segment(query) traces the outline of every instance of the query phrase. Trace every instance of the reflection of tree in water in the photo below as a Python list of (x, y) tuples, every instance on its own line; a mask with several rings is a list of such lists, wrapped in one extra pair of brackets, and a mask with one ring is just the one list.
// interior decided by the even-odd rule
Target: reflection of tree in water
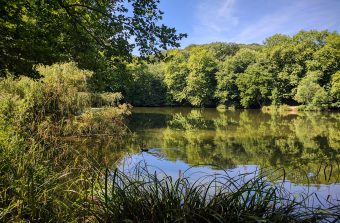
[(191, 131), (203, 130), (210, 129), (208, 128), (213, 129), (212, 120), (205, 119), (202, 115), (202, 110), (197, 109), (193, 109), (189, 114), (185, 115), (181, 113), (177, 113), (173, 115), (172, 120), (168, 122), (169, 127), (176, 129)]
[(235, 166), (231, 159), (223, 157), (216, 148), (211, 138), (213, 138), (215, 133), (214, 128), (214, 122), (202, 116), (202, 110), (192, 110), (189, 114), (185, 115), (180, 113), (174, 114), (173, 119), (168, 122), (168, 127), (163, 134), (165, 148), (180, 148), (180, 150), (167, 150), (165, 153), (170, 160), (180, 159), (192, 165), (205, 164), (210, 164), (225, 168), (231, 168)]
[[(75, 138), (66, 139), (62, 142), (73, 150), (69, 150), (84, 155), (89, 159), (94, 166), (99, 166), (112, 167), (125, 157), (130, 151), (125, 149), (125, 143), (119, 142), (113, 137), (108, 137), (104, 136), (102, 137)], [(74, 161), (74, 157), (70, 155), (70, 161)], [(63, 160), (64, 162), (67, 160)]]
[(171, 118), (171, 115), (162, 114), (152, 113), (135, 113), (134, 115), (133, 113), (133, 118), (129, 120), (129, 127), (135, 130), (135, 131), (153, 128), (161, 128), (165, 126), (167, 121)]
[[(313, 116), (314, 119), (310, 120), (303, 117), (289, 116), (270, 116), (260, 113), (253, 116), (249, 111), (244, 111), (239, 116), (239, 127), (234, 131), (230, 131), (224, 126), (220, 129), (217, 124), (216, 133), (217, 137), (215, 138), (216, 148), (222, 148), (230, 151), (230, 155), (236, 163), (260, 164), (261, 166), (274, 167), (274, 168), (283, 167), (294, 176), (294, 180), (299, 181), (306, 179), (305, 175), (325, 175), (318, 179), (322, 182), (328, 181), (328, 176), (333, 170), (331, 182), (335, 182), (339, 174), (339, 168), (336, 161), (339, 159), (338, 147), (331, 147), (329, 141), (333, 140), (330, 133), (336, 130), (338, 123), (332, 121), (332, 118), (328, 118), (324, 116), (323, 120), (314, 120), (320, 116)], [(242, 146), (245, 152), (239, 154), (233, 147), (237, 141), (239, 143), (238, 147)], [(222, 118), (224, 123), (228, 123), (228, 115), (223, 113)], [(309, 137), (301, 137), (302, 134), (308, 135), (308, 131), (313, 135)], [(236, 121), (232, 114), (231, 120)], [(254, 122), (250, 123), (253, 117)], [(320, 173), (320, 168), (324, 170)], [(303, 123), (298, 122), (303, 121)]]
[(174, 112), (166, 121), (163, 128), (146, 129), (139, 137), (147, 141), (150, 147), (169, 148), (164, 151), (165, 156), (171, 160), (180, 159), (192, 165), (199, 164), (212, 164), (224, 168), (231, 168), (236, 165), (249, 164), (255, 164), (265, 167), (277, 168), (284, 167), (290, 180), (297, 182), (307, 182), (307, 174), (312, 182), (319, 183), (336, 182), (340, 172), (337, 162), (340, 158), (339, 151), (340, 145), (339, 126), (339, 114), (304, 113), (297, 115), (282, 115), (276, 114), (272, 115), (250, 110), (219, 113), (210, 109), (202, 110), (194, 109), (189, 112)]

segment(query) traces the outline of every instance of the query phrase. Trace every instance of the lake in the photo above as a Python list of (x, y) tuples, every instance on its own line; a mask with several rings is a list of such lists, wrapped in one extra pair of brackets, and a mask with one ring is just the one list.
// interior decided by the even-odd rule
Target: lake
[[(145, 163), (155, 170), (162, 171), (169, 175), (177, 177), (184, 173), (194, 179), (204, 174), (212, 175), (225, 173), (235, 175), (246, 173), (263, 172), (269, 173), (268, 178), (276, 182), (284, 182), (285, 187), (294, 194), (315, 192), (321, 197), (326, 198), (330, 196), (332, 200), (338, 202), (340, 197), (340, 169), (339, 165), (340, 151), (340, 113), (331, 113), (303, 112), (282, 114), (278, 113), (265, 113), (259, 110), (241, 110), (220, 112), (215, 109), (166, 108), (133, 108), (133, 113), (129, 121), (129, 127), (133, 135), (128, 139), (129, 154), (120, 162), (124, 169), (141, 162)], [(149, 151), (140, 153), (142, 148)]]

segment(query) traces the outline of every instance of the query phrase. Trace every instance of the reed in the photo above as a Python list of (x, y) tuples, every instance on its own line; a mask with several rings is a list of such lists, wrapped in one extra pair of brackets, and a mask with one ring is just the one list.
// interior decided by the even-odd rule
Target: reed
[(98, 222), (116, 222), (120, 221), (131, 222), (319, 222), (323, 221), (328, 222), (340, 220), (340, 207), (334, 204), (325, 209), (308, 207), (308, 198), (314, 195), (307, 195), (299, 200), (289, 194), (281, 184), (275, 184), (268, 180), (264, 174), (246, 174), (231, 178), (227, 175), (203, 176), (197, 180), (193, 181), (185, 175), (175, 179), (165, 173), (158, 174), (149, 172), (147, 167), (137, 166), (132, 174), (116, 169), (112, 171), (107, 169), (97, 178), (88, 200), (90, 216)]

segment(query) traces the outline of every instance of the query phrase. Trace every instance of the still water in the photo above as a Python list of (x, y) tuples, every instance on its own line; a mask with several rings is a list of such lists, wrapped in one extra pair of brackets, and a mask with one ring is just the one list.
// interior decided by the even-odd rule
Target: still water
[[(166, 108), (134, 108), (129, 124), (133, 136), (129, 140), (128, 146), (130, 151), (135, 151), (124, 158), (121, 165), (128, 166), (143, 162), (155, 170), (160, 170), (175, 177), (184, 173), (194, 178), (204, 174), (222, 174), (226, 170), (228, 174), (234, 175), (259, 171), (271, 172), (270, 178), (274, 181), (283, 181), (286, 188), (293, 193), (314, 192), (324, 198), (331, 196), (333, 201), (340, 201), (340, 113), (331, 113), (301, 112), (293, 114), (264, 113), (259, 110), (241, 110), (220, 112), (214, 109)], [(140, 152), (142, 148), (148, 152)]]

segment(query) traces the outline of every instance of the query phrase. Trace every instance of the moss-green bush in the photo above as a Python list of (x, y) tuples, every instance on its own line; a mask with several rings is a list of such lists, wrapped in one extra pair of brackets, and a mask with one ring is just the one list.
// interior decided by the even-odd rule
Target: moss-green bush
[[(40, 137), (52, 134), (63, 136), (85, 131), (81, 130), (81, 126), (100, 125), (96, 121), (102, 123), (101, 128), (87, 128), (86, 132), (90, 135), (90, 130), (99, 131), (94, 133), (100, 133), (109, 131), (114, 129), (116, 134), (119, 131), (125, 132), (126, 127), (122, 125), (116, 125), (122, 121), (122, 114), (128, 114), (128, 108), (117, 107), (123, 96), (119, 93), (92, 94), (88, 90), (87, 79), (93, 74), (89, 71), (78, 69), (75, 63), (71, 62), (70, 63), (56, 64), (49, 66), (38, 65), (36, 68), (42, 78), (38, 80), (34, 80), (27, 77), (21, 77), (16, 79), (12, 77), (7, 78), (0, 81), (0, 117), (10, 125), (14, 126), (18, 132), (30, 134), (35, 134)], [(93, 113), (90, 108), (92, 104), (114, 107), (111, 113)], [(91, 118), (83, 118), (86, 116)], [(84, 122), (89, 121), (89, 123)]]
[(119, 92), (109, 93), (111, 92), (107, 92), (103, 93), (91, 93), (90, 95), (90, 99), (92, 107), (112, 106), (116, 106), (120, 104), (120, 101), (124, 98), (122, 94)]

